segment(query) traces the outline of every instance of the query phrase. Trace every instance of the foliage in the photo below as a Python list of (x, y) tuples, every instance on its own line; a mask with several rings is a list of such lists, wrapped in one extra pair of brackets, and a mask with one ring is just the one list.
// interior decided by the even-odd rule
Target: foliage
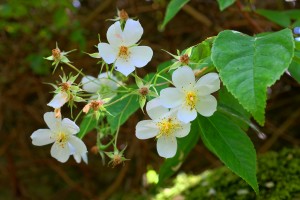
[(243, 182), (234, 174), (225, 167), (218, 168), (214, 170), (206, 171), (198, 175), (179, 174), (174, 180), (174, 185), (170, 187), (166, 190), (162, 189), (153, 199), (159, 200), (162, 199), (171, 199), (177, 196), (181, 196), (187, 199), (231, 199), (235, 200), (244, 199), (272, 200), (287, 199), (298, 199), (300, 194), (300, 189), (298, 177), (300, 160), (300, 149), (285, 149), (278, 153), (271, 152), (258, 157), (257, 165), (258, 165), (257, 177), (260, 184), (260, 195), (256, 196), (249, 186)]
[[(46, 58), (52, 61), (55, 66), (61, 65), (69, 67), (77, 73), (73, 81), (62, 79), (61, 83), (52, 84), (55, 89), (53, 98), (48, 105), (54, 108), (57, 119), (61, 117), (60, 109), (66, 102), (72, 110), (77, 108), (81, 110), (75, 119), (81, 121), (78, 137), (82, 139), (95, 128), (97, 132), (96, 148), (102, 157), (107, 154), (114, 166), (127, 160), (123, 155), (125, 149), (117, 145), (120, 127), (140, 108), (150, 116), (151, 120), (141, 120), (136, 126), (136, 136), (140, 139), (156, 138), (158, 154), (166, 159), (159, 172), (159, 185), (176, 172), (200, 138), (208, 149), (213, 153), (233, 172), (246, 181), (258, 195), (259, 190), (256, 174), (256, 155), (254, 147), (246, 132), (251, 123), (250, 118), (253, 117), (262, 127), (265, 122), (265, 110), (267, 103), (267, 88), (271, 86), (288, 70), (299, 81), (299, 44), (295, 41), (292, 31), (288, 28), (272, 33), (263, 33), (251, 36), (232, 30), (221, 31), (218, 35), (187, 48), (181, 52), (177, 50), (177, 55), (172, 55), (174, 59), (157, 66), (156, 72), (148, 74), (144, 77), (139, 77), (137, 70), (147, 65), (153, 56), (153, 52), (150, 47), (140, 45), (143, 29), (139, 21), (129, 18), (125, 11), (118, 11), (118, 15), (107, 31), (107, 37), (108, 43), (102, 42), (97, 45), (99, 52), (88, 54), (95, 59), (100, 66), (100, 72), (97, 78), (85, 74), (82, 69), (77, 69), (66, 56), (69, 52), (61, 52), (58, 46), (52, 50), (52, 55)], [(164, 27), (188, 1), (171, 0), (168, 6), (162, 27)], [(273, 12), (259, 11), (260, 15), (264, 15), (286, 27), (298, 12), (288, 12), (289, 20), (278, 17)], [(57, 9), (54, 18), (58, 20), (56, 27), (63, 28), (69, 20), (62, 9)], [(65, 139), (70, 137), (59, 131), (54, 137), (54, 142), (63, 147)], [(70, 39), (78, 38), (83, 41), (83, 31), (79, 28), (71, 34)], [(234, 3), (234, 1), (218, 0), (221, 11)], [(78, 155), (70, 150), (70, 155), (86, 158), (86, 152)], [(33, 69), (38, 73), (48, 73), (37, 68), (33, 64)], [(83, 76), (80, 84), (74, 81), (79, 76)], [(44, 144), (44, 138), (40, 137), (38, 144)], [(80, 102), (85, 103), (84, 107), (80, 109)], [(136, 84), (132, 84), (133, 79)]]

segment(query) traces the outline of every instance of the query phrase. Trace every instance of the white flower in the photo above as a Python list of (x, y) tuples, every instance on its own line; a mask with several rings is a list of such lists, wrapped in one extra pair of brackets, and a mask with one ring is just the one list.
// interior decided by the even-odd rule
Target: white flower
[(186, 136), (190, 131), (190, 123), (184, 123), (177, 119), (176, 115), (177, 114), (162, 106), (158, 98), (148, 101), (146, 108), (147, 112), (149, 116), (152, 120), (144, 120), (139, 122), (136, 126), (136, 137), (140, 139), (146, 139), (154, 137), (158, 138), (157, 139), (157, 150), (159, 155), (163, 157), (168, 158), (175, 156), (177, 149), (177, 142), (176, 137), (180, 138)]
[(84, 90), (90, 93), (98, 93), (100, 94), (102, 98), (112, 98), (116, 95), (116, 91), (119, 86), (117, 83), (117, 78), (111, 74), (109, 76), (107, 72), (105, 72), (98, 75), (98, 78), (96, 78), (92, 76), (87, 76), (83, 77), (81, 82), (83, 86), (82, 85), (83, 90)]
[(194, 74), (192, 69), (187, 66), (183, 66), (175, 71), (172, 75), (172, 80), (175, 88), (169, 88), (163, 89), (160, 93), (160, 98), (164, 107), (170, 108), (174, 108), (178, 109), (177, 115), (178, 119), (184, 122), (189, 122), (193, 120), (197, 117), (197, 112), (206, 117), (213, 115), (216, 110), (217, 106), (217, 102), (214, 96), (210, 94), (220, 89), (220, 82), (219, 77), (217, 73), (209, 73), (203, 76), (196, 82)]
[(134, 71), (136, 67), (140, 68), (145, 66), (151, 59), (153, 55), (153, 52), (151, 48), (146, 46), (137, 46), (136, 44), (140, 39), (143, 33), (143, 29), (139, 21), (131, 20), (133, 19), (128, 19), (123, 30), (121, 29), (121, 25), (119, 21), (115, 22), (114, 24), (110, 26), (107, 32), (107, 39), (109, 43), (99, 43), (98, 46), (99, 53), (105, 62), (109, 64), (115, 63), (116, 70), (127, 76)]
[(86, 153), (87, 149), (85, 145), (82, 140), (75, 136), (74, 135), (79, 132), (79, 128), (74, 122), (67, 118), (64, 118), (62, 121), (60, 118), (56, 118), (54, 112), (48, 112), (44, 114), (44, 120), (50, 129), (40, 129), (32, 133), (31, 137), (33, 145), (41, 146), (53, 143), (51, 150), (51, 156), (55, 158), (61, 162), (66, 162), (71, 154), (73, 155), (76, 161), (80, 161), (78, 157), (79, 156), (83, 157)]

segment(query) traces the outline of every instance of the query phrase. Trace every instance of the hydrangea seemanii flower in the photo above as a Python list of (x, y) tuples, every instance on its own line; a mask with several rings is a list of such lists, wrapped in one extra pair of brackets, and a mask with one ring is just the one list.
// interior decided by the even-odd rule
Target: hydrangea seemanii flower
[(87, 159), (85, 155), (87, 153), (87, 149), (85, 145), (82, 140), (75, 136), (74, 135), (79, 132), (79, 128), (74, 122), (67, 118), (62, 119), (60, 118), (56, 118), (54, 112), (48, 112), (44, 114), (44, 120), (49, 128), (50, 129), (39, 129), (32, 133), (31, 138), (33, 144), (37, 146), (41, 146), (53, 143), (51, 150), (51, 156), (55, 158), (59, 161), (65, 163), (69, 158), (72, 154), (78, 163), (83, 157), (83, 160), (87, 162)]
[[(82, 82), (81, 80), (83, 90), (90, 93), (98, 93), (100, 94), (102, 98), (112, 98), (116, 95), (116, 91), (119, 86), (117, 82), (118, 81), (116, 77), (111, 74), (110, 75), (106, 72), (105, 72), (98, 75), (98, 78), (96, 78), (92, 76), (86, 76), (82, 78)], [(97, 96), (98, 95), (94, 96), (97, 97)]]
[(125, 25), (123, 30), (122, 30), (120, 21), (115, 22), (114, 24), (110, 26), (107, 32), (107, 39), (109, 43), (99, 43), (98, 46), (99, 53), (103, 59), (107, 64), (115, 63), (115, 69), (124, 75), (127, 76), (136, 69), (134, 67), (140, 68), (145, 66), (151, 59), (153, 55), (153, 52), (151, 48), (147, 46), (137, 46), (136, 42), (137, 43), (140, 39), (143, 33), (143, 29), (139, 21), (128, 19)]
[(148, 139), (153, 137), (157, 137), (157, 150), (159, 155), (163, 157), (168, 158), (175, 156), (177, 149), (177, 142), (176, 137), (180, 138), (186, 136), (190, 131), (190, 123), (184, 123), (177, 119), (176, 113), (169, 109), (162, 106), (160, 101), (157, 97), (146, 104), (146, 110), (151, 120), (144, 120), (139, 122), (136, 126), (136, 137), (140, 139)]
[(183, 66), (173, 72), (172, 76), (172, 80), (175, 87), (163, 89), (160, 93), (160, 98), (164, 107), (170, 108), (174, 108), (178, 109), (177, 115), (178, 119), (186, 123), (194, 120), (197, 116), (197, 112), (204, 116), (208, 117), (212, 115), (216, 110), (217, 106), (217, 102), (214, 96), (210, 94), (220, 89), (220, 82), (219, 77), (217, 73), (209, 73), (203, 76), (196, 82), (194, 73), (192, 69), (187, 66)]

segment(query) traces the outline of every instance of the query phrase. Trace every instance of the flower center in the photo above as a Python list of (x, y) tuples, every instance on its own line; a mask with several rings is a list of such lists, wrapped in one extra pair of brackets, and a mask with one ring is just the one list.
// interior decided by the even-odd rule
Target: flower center
[(185, 55), (180, 56), (179, 61), (183, 64), (188, 65), (189, 63), (189, 56), (187, 54), (183, 54)]
[(156, 137), (158, 138), (162, 136), (168, 136), (166, 137), (173, 135), (174, 131), (179, 128), (180, 128), (180, 125), (177, 120), (172, 119), (174, 118), (168, 117), (170, 118), (166, 118), (157, 123), (157, 125), (159, 129), (159, 133)]
[(191, 91), (190, 91), (186, 93), (185, 100), (187, 106), (190, 107), (191, 110), (195, 108), (195, 105), (197, 100), (197, 96), (195, 92)]
[(62, 148), (64, 148), (69, 138), (69, 137), (66, 133), (62, 132), (60, 132), (57, 134), (56, 141)]
[(125, 59), (127, 59), (129, 55), (129, 48), (125, 46), (120, 46), (119, 50), (118, 57)]
[(60, 49), (56, 48), (52, 50), (52, 55), (54, 59), (55, 60), (59, 60), (61, 55), (61, 53)]

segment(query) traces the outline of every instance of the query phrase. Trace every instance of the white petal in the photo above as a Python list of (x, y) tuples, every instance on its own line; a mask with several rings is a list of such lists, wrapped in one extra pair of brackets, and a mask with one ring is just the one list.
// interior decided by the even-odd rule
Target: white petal
[(217, 73), (208, 73), (200, 78), (195, 85), (197, 90), (197, 94), (204, 96), (212, 93), (220, 89), (220, 81), (219, 77)]
[(214, 96), (210, 95), (206, 95), (208, 96), (200, 96), (198, 102), (196, 104), (196, 110), (202, 115), (207, 117), (212, 116), (215, 111), (216, 111), (217, 107), (217, 101)]
[(139, 67), (137, 68), (143, 67), (150, 61), (153, 55), (153, 52), (151, 48), (147, 46), (135, 46), (130, 48), (131, 56), (131, 62), (135, 65), (133, 66)]
[(91, 76), (85, 76), (84, 78), (83, 76), (81, 83), (84, 85), (82, 86), (83, 90), (84, 90), (90, 93), (94, 93), (98, 91), (100, 88), (100, 81), (98, 79)]
[(126, 22), (124, 29), (123, 34), (124, 43), (128, 46), (130, 46), (136, 44), (140, 39), (143, 33), (143, 29), (139, 21), (131, 20), (133, 19), (128, 19)]
[(88, 160), (87, 153), (83, 153), (81, 156), (83, 161), (87, 164), (88, 164)]
[(138, 122), (136, 126), (136, 137), (139, 139), (148, 139), (154, 137), (158, 134), (159, 130), (155, 123), (151, 120), (144, 120), (139, 122)]
[(147, 113), (151, 119), (157, 119), (165, 115), (169, 112), (169, 109), (163, 106), (162, 106), (161, 102), (159, 98), (155, 98), (151, 100), (147, 103), (146, 108)]
[[(117, 46), (119, 46), (122, 42), (123, 44), (123, 39), (121, 26), (119, 21), (116, 22), (110, 26), (107, 32), (107, 39), (110, 44), (116, 47)], [(101, 56), (102, 56), (101, 52), (100, 55)]]
[(65, 133), (75, 134), (79, 132), (80, 130), (80, 128), (71, 120), (67, 118), (64, 118), (62, 121), (62, 127), (63, 131), (67, 132)]
[(174, 135), (179, 138), (180, 138), (184, 137), (188, 135), (190, 131), (191, 125), (190, 123), (185, 123), (187, 124), (181, 124), (182, 127), (174, 132)]
[(51, 149), (50, 154), (51, 152), (51, 156), (55, 158), (59, 161), (63, 163), (67, 161), (70, 155), (70, 150), (68, 145), (66, 145), (62, 146), (55, 142), (52, 146)]
[(68, 141), (72, 146), (73, 148), (74, 146), (75, 152), (75, 153), (80, 155), (87, 152), (87, 148), (83, 141), (77, 137), (73, 136), (70, 136), (69, 140)]
[(73, 154), (73, 156), (76, 162), (79, 163), (81, 162), (81, 155), (77, 154)]
[(175, 87), (179, 89), (188, 89), (189, 87), (193, 87), (195, 83), (195, 76), (193, 71), (190, 67), (186, 66), (182, 66), (184, 67), (179, 68), (173, 72), (172, 76), (172, 80)]
[(32, 140), (32, 144), (37, 146), (41, 146), (49, 144), (54, 142), (55, 141), (52, 137), (51, 139), (52, 131), (49, 129), (39, 129), (35, 131), (34, 131), (31, 136), (30, 136)]
[(163, 106), (167, 107), (168, 108), (173, 108), (181, 105), (184, 101), (184, 93), (179, 90), (180, 89), (174, 88), (166, 88), (162, 90), (161, 90), (160, 94), (160, 98)]
[(59, 108), (60, 108), (68, 101), (68, 97), (67, 93), (63, 92), (59, 92), (61, 93), (56, 94), (53, 98), (47, 105), (56, 109)]
[(181, 107), (178, 110), (177, 116), (179, 120), (185, 123), (187, 123), (193, 121), (197, 116), (197, 111), (195, 109), (191, 109), (185, 106)]
[(111, 64), (112, 63), (116, 60), (118, 52), (118, 49), (114, 48), (110, 45), (106, 43), (99, 43), (98, 45), (98, 49), (99, 53), (103, 59), (107, 64)]
[(177, 141), (175, 137), (165, 137), (161, 136), (163, 137), (159, 137), (157, 141), (157, 149), (158, 153), (161, 157), (170, 158), (175, 156), (177, 149)]
[(135, 68), (134, 65), (129, 61), (131, 60), (126, 60), (119, 58), (118, 60), (117, 58), (115, 65), (115, 69), (124, 75), (127, 76), (132, 72), (136, 69)]
[(44, 120), (49, 128), (50, 128), (51, 131), (55, 133), (56, 132), (60, 131), (61, 125), (61, 119), (55, 117), (55, 113), (53, 112), (46, 112), (44, 115)]

